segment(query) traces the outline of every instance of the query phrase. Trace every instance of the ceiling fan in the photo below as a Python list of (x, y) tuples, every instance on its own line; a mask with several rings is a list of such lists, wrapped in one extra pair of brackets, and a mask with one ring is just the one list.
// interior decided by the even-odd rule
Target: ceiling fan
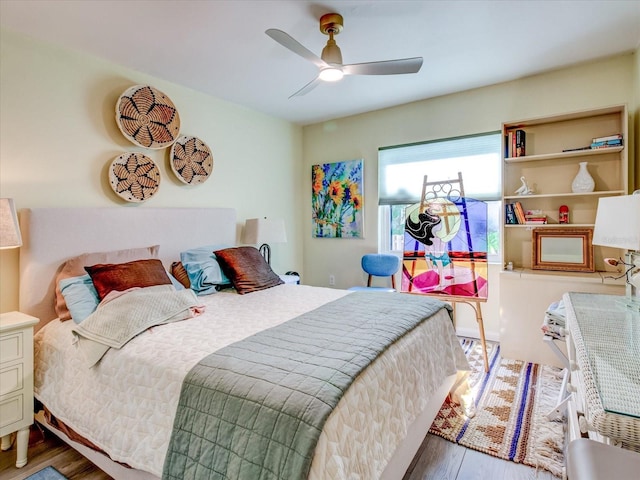
[(318, 76), (288, 98), (304, 95), (313, 89), (322, 81), (338, 81), (345, 75), (388, 75), (417, 73), (422, 66), (423, 58), (419, 57), (343, 65), (341, 51), (333, 37), (343, 30), (343, 17), (335, 12), (323, 15), (320, 19), (320, 31), (330, 37), (319, 58), (313, 53), (288, 34), (278, 29), (268, 29), (265, 33), (286, 48), (315, 64), (319, 69)]

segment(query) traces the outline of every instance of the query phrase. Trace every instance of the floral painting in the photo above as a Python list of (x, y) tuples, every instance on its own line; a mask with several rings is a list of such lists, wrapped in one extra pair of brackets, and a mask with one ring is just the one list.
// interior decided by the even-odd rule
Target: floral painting
[(361, 159), (341, 162), (312, 165), (312, 236), (318, 238), (363, 238), (363, 161)]

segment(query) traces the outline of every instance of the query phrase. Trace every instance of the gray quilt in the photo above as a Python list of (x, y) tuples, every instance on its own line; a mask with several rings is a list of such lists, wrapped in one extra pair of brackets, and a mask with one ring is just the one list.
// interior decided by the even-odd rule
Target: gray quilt
[(451, 309), (448, 305), (432, 298), (400, 293), (372, 292), (355, 292), (281, 325), (259, 333), (222, 349), (206, 357), (190, 371), (184, 381), (163, 474), (163, 479), (227, 479), (258, 480), (281, 479), (294, 480), (307, 478), (316, 444), (326, 419), (357, 375), (398, 339), (442, 308)]

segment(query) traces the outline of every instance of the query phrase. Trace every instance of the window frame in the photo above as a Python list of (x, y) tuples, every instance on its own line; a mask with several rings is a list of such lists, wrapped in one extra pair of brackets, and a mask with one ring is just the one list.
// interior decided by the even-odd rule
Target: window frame
[[(404, 162), (390, 163), (381, 166), (380, 159), (380, 152), (395, 149), (415, 146), (417, 147), (484, 136), (497, 136), (497, 151), (491, 152), (498, 155), (495, 162), (498, 162), (499, 172), (498, 184), (494, 194), (482, 199), (488, 205), (488, 222), (495, 224), (495, 230), (488, 231), (488, 235), (494, 236), (493, 240), (488, 239), (488, 251), (492, 245), (496, 252), (488, 252), (487, 263), (499, 263), (501, 260), (502, 238), (501, 224), (502, 202), (501, 192), (502, 188), (502, 140), (500, 131), (491, 131), (472, 135), (438, 139), (410, 144), (392, 146), (379, 148), (378, 167), (378, 189), (379, 193), (378, 204), (378, 251), (383, 252), (399, 252), (392, 249), (392, 238), (393, 210), (394, 206), (409, 206), (421, 200), (391, 200), (387, 199), (381, 203), (380, 192), (384, 177), (381, 173), (381, 168), (390, 164), (400, 165)], [(472, 198), (476, 198), (473, 194), (469, 195), (465, 190), (465, 194)], [(436, 157), (425, 161), (442, 159)], [(445, 158), (457, 158), (454, 156)]]

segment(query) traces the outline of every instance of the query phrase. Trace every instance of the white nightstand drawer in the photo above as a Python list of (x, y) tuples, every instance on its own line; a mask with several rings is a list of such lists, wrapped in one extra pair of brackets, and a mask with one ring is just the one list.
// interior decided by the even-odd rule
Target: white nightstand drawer
[(22, 330), (17, 332), (10, 333), (3, 335), (0, 339), (0, 363), (3, 363), (22, 359), (24, 354), (24, 338)]
[(0, 397), (23, 388), (23, 364), (19, 363), (0, 370)]
[[(21, 421), (24, 419), (24, 394), (19, 394), (0, 401), (0, 433), (6, 427)], [(8, 433), (12, 433), (11, 429)]]

